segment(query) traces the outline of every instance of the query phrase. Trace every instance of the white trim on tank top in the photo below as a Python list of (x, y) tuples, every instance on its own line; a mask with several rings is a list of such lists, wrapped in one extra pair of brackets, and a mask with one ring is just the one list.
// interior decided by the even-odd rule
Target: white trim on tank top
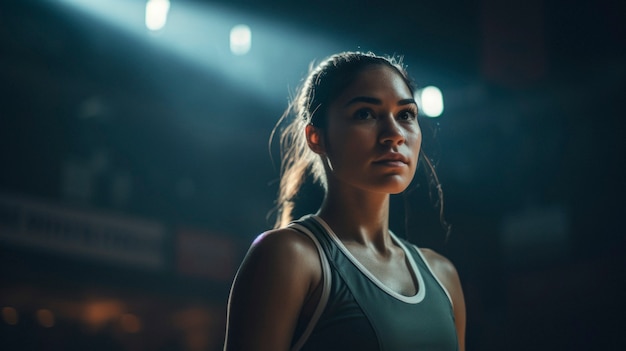
[(432, 268), (419, 248), (415, 245), (413, 245), (420, 256), (421, 257), (423, 262), (425, 263), (431, 274), (443, 290), (447, 297), (452, 307), (454, 308), (454, 305), (450, 294), (447, 289), (440, 280), (437, 276)]
[[(404, 244), (390, 231), (391, 237), (403, 250), (408, 260), (413, 271), (412, 273), (417, 279), (418, 283), (416, 295), (409, 297), (400, 294), (388, 288), (364, 267), (347, 249), (328, 225), (328, 224), (319, 217), (315, 215), (310, 216), (324, 227), (332, 239), (338, 246), (355, 265), (360, 270), (371, 280), (384, 291), (396, 298), (402, 301), (413, 304), (421, 302), (425, 296), (425, 287), (421, 273), (412, 256), (408, 251)], [(316, 236), (308, 228), (292, 222), (289, 226), (303, 233), (313, 241), (319, 254), (322, 271), (322, 293), (318, 304), (308, 324), (303, 333), (291, 349), (293, 351), (298, 351), (305, 344), (322, 314), (328, 302), (332, 281), (331, 279), (330, 266), (328, 259)], [(413, 245), (433, 277), (443, 290), (447, 296), (452, 306), (453, 304), (450, 294), (435, 274), (427, 260), (416, 245)]]
[(385, 285), (354, 257), (324, 220), (315, 215), (310, 216), (325, 228), (332, 240), (336, 243), (339, 248), (356, 267), (378, 287), (389, 295), (405, 303), (414, 304), (420, 303), (424, 299), (426, 292), (424, 281), (421, 272), (409, 251), (401, 241), (390, 231), (392, 239), (403, 251), (409, 262), (409, 267), (412, 271), (411, 273), (417, 282), (416, 287), (417, 291), (415, 295), (411, 296), (406, 296), (398, 293)]
[(329, 297), (332, 283), (331, 279), (330, 264), (322, 247), (315, 235), (308, 228), (296, 223), (291, 223), (288, 227), (293, 228), (309, 237), (314, 243), (319, 254), (322, 271), (322, 291), (319, 302), (315, 309), (313, 314), (304, 331), (298, 340), (291, 349), (293, 351), (298, 351), (305, 344), (317, 323), (327, 304)]

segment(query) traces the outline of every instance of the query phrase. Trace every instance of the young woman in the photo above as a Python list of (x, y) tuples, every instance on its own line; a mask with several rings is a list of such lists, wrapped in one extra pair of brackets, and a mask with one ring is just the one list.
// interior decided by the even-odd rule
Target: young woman
[[(293, 117), (293, 121), (285, 128), (281, 141), (283, 153), (277, 228), (264, 233), (254, 241), (235, 278), (229, 300), (225, 350), (437, 350), (464, 350), (465, 318), (464, 299), (458, 274), (450, 261), (431, 250), (419, 249), (394, 235), (388, 227), (390, 194), (402, 193), (413, 180), (420, 154), (421, 136), (413, 88), (403, 67), (393, 59), (368, 53), (349, 52), (332, 55), (311, 71), (283, 118)], [(293, 200), (308, 172), (325, 188), (324, 201), (317, 213), (291, 222)]]

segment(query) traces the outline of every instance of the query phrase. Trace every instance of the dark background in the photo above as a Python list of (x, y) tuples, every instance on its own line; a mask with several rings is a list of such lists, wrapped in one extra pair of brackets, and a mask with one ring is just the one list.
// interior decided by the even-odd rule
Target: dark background
[[(401, 55), (419, 86), (436, 85), (444, 92), (445, 110), (440, 118), (422, 118), (426, 150), (435, 160), (445, 196), (445, 216), (453, 229), (447, 241), (423, 176), (416, 179), (415, 191), (393, 200), (392, 228), (415, 243), (441, 251), (456, 264), (464, 286), (468, 312), (467, 350), (620, 350), (624, 326), (624, 178), (626, 63), (626, 3), (622, 1), (358, 1), (172, 1), (168, 25), (156, 34), (143, 28), (142, 1), (66, 1), (3, 1), (0, 5), (0, 301), (2, 312), (0, 349), (7, 350), (217, 350), (221, 347), (228, 290), (234, 271), (253, 237), (271, 226), (278, 173), (275, 144), (269, 152), (269, 134), (311, 61), (345, 49)], [(40, 238), (26, 243), (15, 238), (29, 234), (18, 219), (42, 206), (71, 222), (76, 214), (89, 214), (107, 223), (129, 220), (162, 227), (159, 245), (152, 253), (161, 262), (156, 268), (121, 260), (119, 256), (90, 255), (87, 248), (99, 246), (85, 239), (75, 248), (59, 248)], [(243, 57), (229, 53), (228, 30), (241, 22), (252, 28), (252, 51)], [(297, 212), (314, 211), (319, 202), (320, 191), (307, 185)], [(40, 233), (68, 233), (71, 229), (50, 226)], [(125, 242), (127, 252), (143, 249)]]

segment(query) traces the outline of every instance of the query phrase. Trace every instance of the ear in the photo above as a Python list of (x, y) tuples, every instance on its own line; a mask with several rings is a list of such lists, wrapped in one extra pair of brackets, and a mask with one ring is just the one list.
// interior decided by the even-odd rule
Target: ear
[(323, 136), (322, 131), (318, 128), (310, 124), (305, 127), (305, 132), (307, 143), (310, 149), (317, 154), (323, 155), (325, 152)]

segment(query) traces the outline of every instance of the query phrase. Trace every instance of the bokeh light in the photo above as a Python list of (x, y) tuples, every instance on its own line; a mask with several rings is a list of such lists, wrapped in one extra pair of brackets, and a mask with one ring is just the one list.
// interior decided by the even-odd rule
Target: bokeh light
[(170, 4), (169, 0), (149, 0), (146, 4), (145, 23), (147, 28), (153, 31), (157, 31), (161, 29), (166, 25)]
[(434, 86), (428, 86), (420, 90), (419, 95), (420, 95), (421, 107), (422, 111), (426, 116), (431, 117), (439, 117), (443, 113), (444, 107), (443, 97), (442, 93), (440, 89)]
[(19, 321), (19, 317), (18, 313), (16, 309), (12, 307), (5, 307), (3, 308), (2, 309), (2, 317), (5, 323), (11, 325), (16, 325)]
[(252, 36), (250, 27), (246, 25), (236, 25), (231, 29), (230, 34), (230, 49), (233, 54), (238, 55), (245, 55), (250, 51), (251, 47), (251, 40)]
[(53, 312), (48, 309), (39, 309), (36, 313), (36, 318), (39, 324), (44, 327), (46, 328), (50, 328), (54, 326), (55, 324), (55, 318)]
[(142, 324), (140, 320), (136, 315), (128, 313), (125, 314), (120, 317), (120, 324), (122, 328), (125, 332), (132, 333), (136, 333), (142, 330)]

